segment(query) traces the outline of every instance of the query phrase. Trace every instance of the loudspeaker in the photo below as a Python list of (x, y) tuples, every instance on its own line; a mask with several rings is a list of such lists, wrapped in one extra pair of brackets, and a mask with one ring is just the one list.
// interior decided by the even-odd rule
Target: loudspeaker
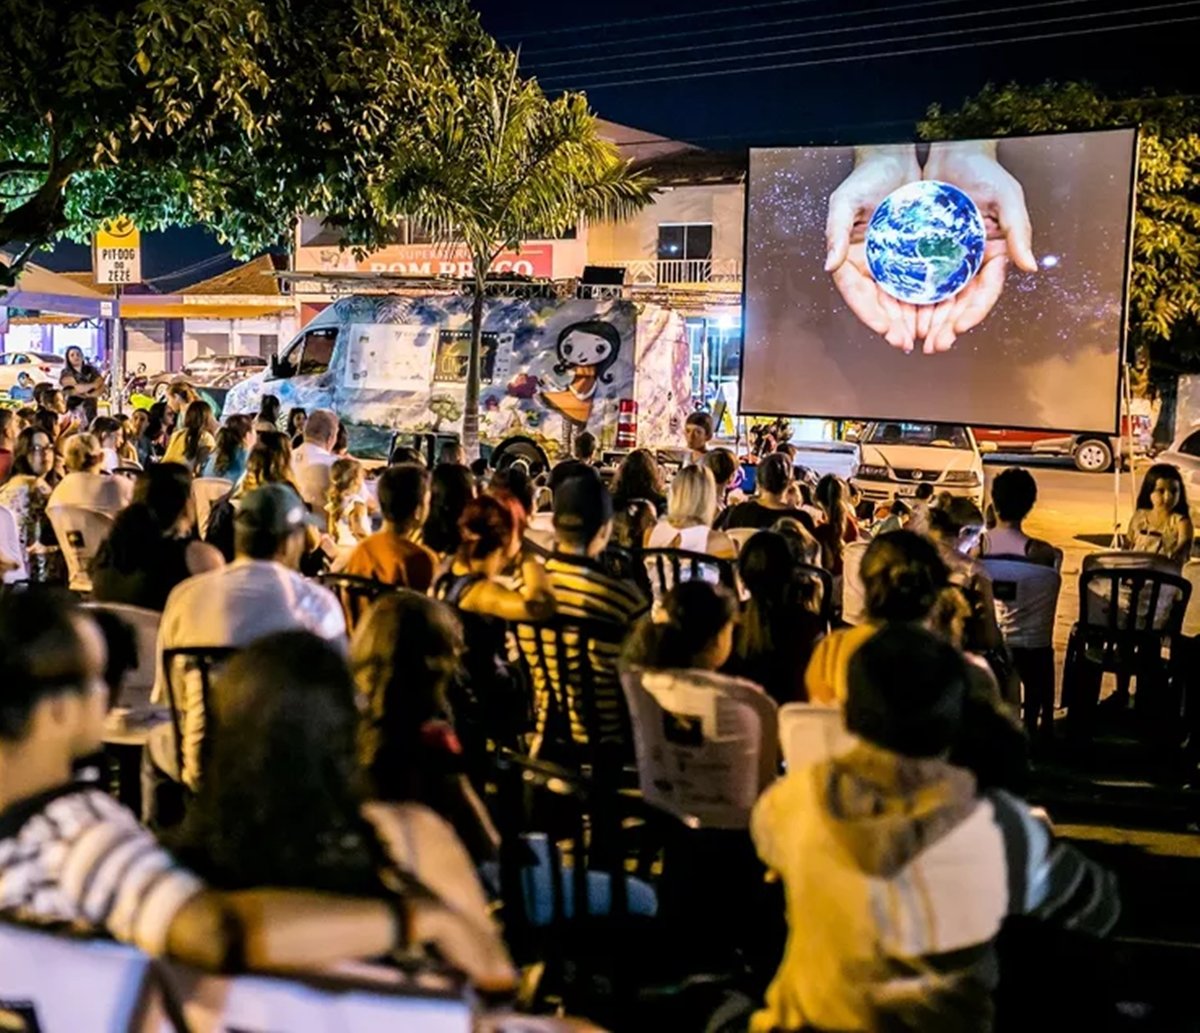
[(583, 270), (580, 283), (588, 285), (596, 285), (619, 286), (624, 283), (626, 269), (622, 266), (602, 266), (586, 265)]

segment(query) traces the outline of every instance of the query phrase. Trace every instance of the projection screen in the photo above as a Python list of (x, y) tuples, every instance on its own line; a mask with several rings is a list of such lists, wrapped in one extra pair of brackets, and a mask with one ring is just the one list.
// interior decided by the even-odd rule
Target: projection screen
[(1137, 143), (1136, 129), (912, 145), (751, 149), (749, 159), (741, 412), (755, 414), (932, 421), (987, 426), (1114, 433), (1118, 424), (1119, 368), (1124, 336), (1127, 275)]

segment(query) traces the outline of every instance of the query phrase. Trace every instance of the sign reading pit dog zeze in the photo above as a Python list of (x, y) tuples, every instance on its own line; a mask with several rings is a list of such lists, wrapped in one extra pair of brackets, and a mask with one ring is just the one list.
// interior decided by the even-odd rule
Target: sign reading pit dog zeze
[(94, 242), (94, 265), (96, 282), (100, 284), (129, 285), (141, 282), (141, 262), (140, 231), (128, 217), (121, 216), (107, 222), (96, 232)]

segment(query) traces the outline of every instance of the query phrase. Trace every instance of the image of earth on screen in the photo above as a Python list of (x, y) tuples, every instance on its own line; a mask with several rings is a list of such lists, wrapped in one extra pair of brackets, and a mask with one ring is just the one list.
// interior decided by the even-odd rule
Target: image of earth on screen
[(751, 149), (749, 162), (743, 364), (740, 409), (747, 413), (857, 418), (888, 418), (1109, 433), (1115, 431), (1136, 133), (1133, 129), (988, 140), (854, 147)]

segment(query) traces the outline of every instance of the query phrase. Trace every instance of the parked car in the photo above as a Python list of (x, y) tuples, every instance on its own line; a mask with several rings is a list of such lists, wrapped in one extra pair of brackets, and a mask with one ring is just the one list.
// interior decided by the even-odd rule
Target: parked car
[[(920, 484), (931, 483), (936, 493), (947, 492), (972, 499), (982, 508), (984, 497), (984, 475), (981, 449), (970, 428), (962, 425), (888, 421), (869, 424), (860, 437), (856, 469), (851, 479), (866, 499), (876, 503), (914, 496)], [(994, 451), (993, 445), (983, 451)]]
[(998, 452), (1070, 457), (1080, 471), (1102, 473), (1112, 469), (1114, 458), (1125, 459), (1125, 443), (1132, 431), (1135, 455), (1147, 451), (1151, 441), (1152, 430), (1150, 414), (1135, 413), (1132, 417), (1123, 416), (1121, 438), (1089, 433), (1058, 431), (973, 428), (973, 432), (979, 444), (994, 443)]
[[(229, 374), (239, 374), (244, 378), (267, 369), (268, 359), (255, 355), (215, 355), (196, 358), (183, 367), (182, 372), (192, 384), (205, 385), (215, 384), (218, 380), (229, 381)], [(235, 380), (224, 384), (230, 387)]]
[(15, 351), (0, 354), (0, 390), (6, 391), (17, 385), (18, 378), (21, 372), (28, 372), (35, 383), (49, 380), (57, 384), (65, 364), (64, 358), (54, 354), (30, 351)]

